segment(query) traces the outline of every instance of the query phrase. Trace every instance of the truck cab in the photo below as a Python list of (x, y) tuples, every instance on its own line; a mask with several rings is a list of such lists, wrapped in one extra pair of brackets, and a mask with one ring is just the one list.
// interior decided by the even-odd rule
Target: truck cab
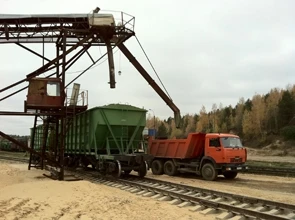
[(212, 180), (216, 179), (217, 175), (224, 175), (225, 178), (232, 179), (237, 176), (238, 171), (247, 169), (245, 163), (247, 159), (247, 150), (243, 146), (239, 137), (235, 135), (231, 134), (212, 133), (208, 133), (205, 137), (204, 155), (199, 168), (199, 172), (205, 179)]

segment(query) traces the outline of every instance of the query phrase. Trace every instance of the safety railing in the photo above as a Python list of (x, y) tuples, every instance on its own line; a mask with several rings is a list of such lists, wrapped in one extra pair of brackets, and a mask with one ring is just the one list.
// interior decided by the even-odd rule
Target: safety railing
[(88, 90), (80, 90), (76, 95), (73, 88), (67, 88), (65, 92), (66, 92), (65, 106), (87, 106), (88, 104)]
[(134, 31), (135, 23), (135, 17), (127, 13), (120, 11), (104, 10), (102, 10), (98, 13), (110, 13), (114, 16), (115, 24), (116, 27), (121, 28), (127, 29), (133, 31)]

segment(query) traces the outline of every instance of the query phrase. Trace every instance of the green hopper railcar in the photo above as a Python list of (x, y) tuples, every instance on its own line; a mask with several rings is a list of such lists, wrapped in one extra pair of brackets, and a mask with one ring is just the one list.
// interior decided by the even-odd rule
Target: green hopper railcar
[(117, 104), (112, 104), (104, 106), (98, 107), (90, 109), (75, 116), (72, 122), (67, 129), (65, 144), (65, 149), (66, 163), (71, 165), (79, 162), (85, 166), (91, 165), (100, 171), (106, 173), (112, 173), (119, 176), (123, 173), (129, 173), (133, 170), (137, 171), (140, 176), (145, 176), (148, 168), (148, 164), (151, 159), (150, 155), (145, 154), (144, 143), (142, 135), (146, 122), (146, 110), (129, 105)]
[[(108, 173), (119, 177), (122, 174), (128, 174), (133, 170), (137, 172), (139, 176), (145, 176), (147, 172), (149, 163), (152, 159), (151, 155), (146, 154), (145, 142), (142, 135), (146, 122), (146, 114), (147, 110), (139, 108), (134, 106), (121, 104), (112, 104), (93, 108), (78, 114), (71, 120), (67, 124), (65, 142), (65, 166), (71, 167), (81, 165), (86, 167), (89, 165), (103, 173)], [(34, 145), (34, 149), (40, 151), (43, 143), (43, 125), (39, 125), (36, 129)], [(45, 146), (47, 153), (55, 144), (55, 131), (53, 127), (49, 126), (49, 131)]]
[[(17, 145), (5, 139), (0, 139), (0, 150), (3, 151), (20, 152), (24, 152), (24, 150)], [(18, 141), (25, 145), (27, 145), (28, 141), (27, 137), (15, 137), (17, 136), (13, 137)]]

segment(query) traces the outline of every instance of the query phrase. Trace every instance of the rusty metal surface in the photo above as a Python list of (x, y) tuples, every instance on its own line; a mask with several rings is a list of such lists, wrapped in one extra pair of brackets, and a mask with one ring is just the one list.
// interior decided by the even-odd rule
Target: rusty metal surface
[(181, 117), (180, 115), (180, 111), (176, 105), (173, 102), (166, 94), (157, 84), (142, 66), (127, 48), (123, 43), (122, 43), (117, 46), (128, 59), (143, 77), (149, 84), (165, 102), (172, 110), (174, 113), (176, 127), (179, 127), (180, 125), (180, 121)]
[[(59, 160), (61, 166), (60, 173), (60, 179), (63, 180), (64, 178), (64, 152), (65, 146), (66, 122), (66, 115), (65, 108), (64, 106), (61, 110), (63, 116), (60, 121), (61, 121), (61, 126), (59, 138), (60, 138)], [(66, 48), (67, 36), (67, 32), (64, 32), (62, 38), (62, 42), (63, 46), (62, 49), (63, 53), (62, 60), (63, 65), (62, 66), (62, 73), (61, 80), (62, 78), (62, 83), (61, 87), (62, 87), (64, 91), (65, 87), (65, 82), (66, 64), (66, 53), (65, 55)]]
[[(29, 85), (26, 104), (25, 108), (28, 109), (37, 109), (56, 108), (60, 109), (63, 105), (65, 97), (65, 92), (64, 94), (61, 79), (57, 78), (34, 78), (29, 81)], [(54, 94), (50, 89), (49, 85), (54, 85), (54, 90), (55, 88)]]
[[(34, 149), (34, 144), (31, 144), (35, 142), (35, 132), (32, 132), (31, 138), (31, 142), (30, 147), (33, 151)], [(30, 170), (32, 166), (32, 160), (33, 152), (30, 152), (30, 156), (29, 161), (28, 170)], [(38, 116), (35, 116), (34, 121), (34, 125), (33, 127), (35, 128), (37, 124), (37, 120)]]
[[(39, 153), (33, 149), (29, 149), (24, 146), (20, 145), (19, 146), (30, 152), (30, 157), (29, 170), (32, 166), (32, 155), (39, 156), (41, 158), (41, 169), (44, 164), (44, 160), (51, 161), (52, 164), (60, 169), (60, 179), (63, 179), (64, 143), (67, 122), (76, 114), (87, 109), (88, 102), (82, 101), (83, 106), (67, 106), (66, 98), (64, 93), (65, 89), (66, 72), (83, 54), (87, 53), (93, 64), (96, 63), (88, 51), (91, 46), (109, 46), (109, 52), (118, 42), (118, 35), (120, 38), (120, 43), (126, 40), (135, 34), (133, 30), (134, 26), (134, 16), (124, 20), (122, 12), (122, 17), (118, 26), (110, 19), (102, 20), (106, 17), (112, 17), (113, 15), (96, 14), (46, 15), (0, 15), (0, 44), (14, 43), (31, 53), (43, 59), (43, 65), (39, 68), (29, 74), (24, 78), (10, 85), (0, 89), (0, 94), (24, 82), (29, 81), (29, 85), (9, 94), (4, 97), (0, 97), (0, 101), (2, 101), (28, 88), (29, 88), (24, 112), (9, 111), (0, 111), (0, 116), (11, 116), (15, 115), (20, 116), (35, 116), (33, 137), (37, 125), (35, 120), (40, 116), (44, 123), (54, 123), (58, 133), (56, 136), (56, 147), (53, 152), (55, 160), (51, 158), (45, 153), (44, 148)], [(56, 46), (56, 57), (51, 60), (44, 56), (45, 44), (54, 42)], [(60, 83), (59, 93), (49, 94), (47, 86), (49, 81)], [(42, 43), (42, 53), (38, 53), (20, 43)], [(80, 47), (81, 48), (75, 55), (68, 58), (68, 54)], [(10, 136), (0, 132), (3, 137), (17, 144)], [(111, 64), (110, 73), (114, 73), (114, 65), (112, 61)], [(114, 86), (114, 74), (110, 74), (110, 79)], [(56, 69), (55, 73), (45, 74), (51, 69)], [(48, 126), (45, 126), (44, 135), (48, 134)], [(37, 78), (40, 74), (44, 74), (45, 78)], [(108, 53), (112, 60), (112, 51)], [(93, 18), (104, 18), (101, 20), (96, 20)], [(58, 91), (54, 86), (53, 91)], [(43, 146), (45, 146), (45, 136)], [(93, 15), (92, 19), (88, 17)], [(83, 73), (89, 69), (88, 67)], [(34, 111), (27, 111), (33, 109)]]
[(115, 88), (115, 83), (116, 85), (115, 78), (115, 69), (114, 65), (113, 50), (111, 45), (109, 44), (111, 43), (107, 43), (106, 47), (107, 47), (108, 58), (109, 68), (109, 74), (110, 80), (109, 85), (110, 83), (110, 88)]
[[(135, 34), (134, 30), (135, 18), (125, 13), (120, 12), (119, 21), (115, 20), (115, 24), (104, 25), (107, 20), (95, 20), (96, 17), (103, 17), (103, 14), (63, 15), (0, 15), (0, 44), (18, 43), (17, 45), (43, 59), (43, 65), (39, 68), (29, 74), (24, 78), (4, 88), (0, 89), (0, 94), (5, 91), (25, 82), (30, 81), (41, 74), (45, 76), (44, 82), (54, 75), (61, 80), (61, 84), (60, 91), (64, 91), (68, 86), (88, 70), (103, 57), (108, 55), (109, 61), (109, 67), (110, 87), (115, 89), (115, 84), (114, 63), (112, 50), (117, 46), (159, 95), (174, 112), (176, 120), (176, 125), (180, 116), (180, 112), (173, 102), (155, 82), (140, 64), (133, 56), (123, 43)], [(53, 160), (43, 152), (42, 153), (29, 149), (30, 155), (35, 155), (39, 156), (44, 160), (52, 160), (52, 164), (60, 168), (60, 179), (63, 179), (64, 144), (67, 122), (76, 114), (87, 109), (87, 105), (77, 108), (71, 109), (65, 102), (57, 101), (55, 104), (58, 108), (53, 108), (49, 105), (54, 101), (45, 99), (45, 90), (42, 98), (42, 89), (33, 97), (28, 96), (27, 104), (29, 108), (34, 106), (35, 112), (15, 112), (0, 111), (0, 115), (36, 116), (44, 116), (42, 120), (49, 120), (54, 123), (57, 130), (56, 141), (56, 148), (54, 151), (55, 160)], [(65, 85), (66, 77), (66, 71), (86, 52), (92, 61), (91, 65), (75, 77), (69, 84)], [(87, 51), (92, 46), (107, 46), (107, 53), (95, 61)], [(44, 56), (45, 44), (54, 43), (56, 47), (56, 57), (50, 60)], [(42, 55), (21, 44), (22, 43), (42, 43)], [(2, 98), (0, 96), (0, 102), (28, 88), (24, 87)], [(68, 54), (80, 47), (81, 49), (73, 56), (68, 59)], [(7, 135), (0, 131), (0, 135), (11, 141), (17, 142)], [(47, 73), (51, 69), (56, 69), (55, 73)], [(89, 16), (93, 16), (93, 20), (89, 19)], [(34, 122), (34, 129), (37, 125)], [(24, 146), (19, 146), (27, 150)]]
[[(45, 57), (43, 56), (45, 55), (41, 55), (38, 53), (23, 45), (19, 43), (16, 43), (16, 45), (17, 45), (32, 53), (41, 58), (44, 60), (47, 60), (49, 63), (50, 61), (51, 60)], [(44, 52), (44, 47), (43, 50)]]
[[(89, 49), (91, 45), (91, 43), (89, 43), (85, 46), (83, 46), (83, 48), (77, 53), (69, 59), (66, 63), (66, 65), (69, 65), (66, 67), (66, 71)], [(26, 86), (22, 88), (0, 99), (0, 102), (22, 91), (28, 88), (28, 86)], [(57, 69), (56, 72), (49, 75), (44, 78), (47, 78), (51, 77), (56, 74), (56, 77), (60, 77), (61, 75), (59, 73), (59, 61), (57, 61), (56, 68)], [(59, 50), (57, 48), (57, 55)]]
[(56, 61), (62, 59), (63, 55), (67, 55), (73, 51), (78, 47), (81, 46), (82, 42), (86, 42), (93, 36), (91, 35), (88, 36), (79, 42), (74, 46), (73, 46), (64, 53), (66, 54), (63, 54), (57, 57), (52, 60), (35, 71), (27, 75), (27, 78), (19, 81), (15, 83), (0, 90), (0, 93), (6, 91), (6, 90), (11, 88), (35, 77), (45, 72), (46, 71), (48, 71), (48, 68), (52, 66), (52, 65), (56, 63)]
[(24, 112), (8, 111), (0, 111), (0, 117), (1, 115), (4, 116), (60, 116), (61, 114), (62, 113), (56, 112)]
[[(98, 35), (96, 42), (97, 43), (104, 45), (104, 41), (97, 30), (101, 27), (91, 25), (92, 20), (97, 19), (105, 20), (107, 18), (114, 21), (116, 24), (116, 20), (112, 14), (94, 14), (67, 14), (45, 15), (0, 15), (0, 43), (55, 43), (59, 41), (62, 31), (66, 30), (68, 33), (68, 39), (67, 43), (76, 43), (80, 40), (76, 38), (81, 38), (94, 33)], [(111, 25), (107, 28), (104, 24), (103, 30), (107, 29), (115, 33), (113, 35), (125, 36), (127, 38), (134, 35), (134, 28), (135, 18), (123, 12), (120, 19), (120, 25)], [(115, 43), (112, 39), (110, 43)]]
[(70, 13), (72, 14), (0, 14), (0, 24), (2, 20), (9, 21), (7, 20), (11, 20), (13, 21), (17, 19), (23, 20), (26, 19), (30, 22), (37, 23), (35, 22), (47, 23), (57, 19), (62, 19), (62, 21), (73, 21), (73, 19), (77, 21), (80, 19), (83, 20), (87, 21), (87, 20), (90, 15), (95, 17), (98, 18), (109, 17), (113, 17), (113, 15), (111, 14), (101, 14), (93, 13), (95, 14), (90, 14), (78, 13), (80, 14), (74, 13)]

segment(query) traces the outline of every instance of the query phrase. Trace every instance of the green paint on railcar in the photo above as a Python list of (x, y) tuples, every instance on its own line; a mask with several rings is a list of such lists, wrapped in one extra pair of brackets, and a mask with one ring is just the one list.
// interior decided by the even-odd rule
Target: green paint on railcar
[(117, 104), (105, 105), (107, 106), (96, 107), (79, 114), (74, 119), (67, 131), (65, 145), (66, 143), (66, 153), (84, 154), (95, 155), (97, 159), (99, 155), (128, 154), (137, 150), (142, 142), (142, 133), (146, 123), (146, 110), (129, 105)]
[(11, 144), (8, 140), (2, 139), (0, 141), (0, 150), (9, 151), (11, 150)]
[[(31, 147), (32, 145), (34, 149), (35, 150), (39, 152), (41, 151), (43, 143), (44, 125), (45, 124), (41, 124), (36, 127), (35, 132), (34, 143), (31, 143)], [(50, 149), (54, 147), (55, 143), (55, 130), (51, 126), (50, 124), (47, 139), (45, 145), (45, 151), (49, 151)], [(33, 137), (32, 136), (34, 128), (31, 128), (30, 130), (30, 134), (31, 138)], [(32, 141), (32, 139), (30, 140)]]

